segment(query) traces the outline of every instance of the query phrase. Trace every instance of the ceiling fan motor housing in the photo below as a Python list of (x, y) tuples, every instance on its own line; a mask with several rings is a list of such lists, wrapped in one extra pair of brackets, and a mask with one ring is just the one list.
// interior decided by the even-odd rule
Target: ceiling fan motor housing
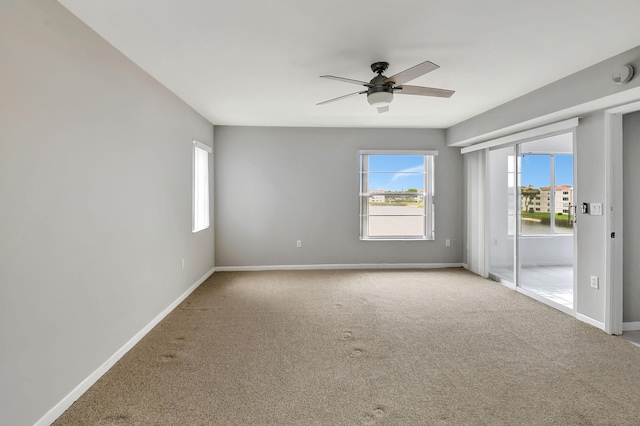
[(381, 74), (378, 75), (369, 82), (374, 86), (369, 87), (367, 91), (367, 99), (369, 104), (375, 107), (383, 107), (388, 106), (393, 99), (393, 88), (392, 83), (384, 83), (387, 77)]

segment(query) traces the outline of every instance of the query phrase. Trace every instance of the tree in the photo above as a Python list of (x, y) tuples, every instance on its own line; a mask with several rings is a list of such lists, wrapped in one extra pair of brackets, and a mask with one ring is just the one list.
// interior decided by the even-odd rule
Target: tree
[[(525, 206), (525, 211), (530, 211), (530, 207), (530, 206), (535, 198), (540, 194), (540, 190), (529, 185), (528, 187), (522, 187), (521, 189), (521, 193), (523, 200), (524, 198)], [(531, 210), (533, 210), (532, 206)]]
[(406, 191), (408, 192), (412, 192), (417, 193), (418, 191), (418, 190), (414, 188), (410, 188)]

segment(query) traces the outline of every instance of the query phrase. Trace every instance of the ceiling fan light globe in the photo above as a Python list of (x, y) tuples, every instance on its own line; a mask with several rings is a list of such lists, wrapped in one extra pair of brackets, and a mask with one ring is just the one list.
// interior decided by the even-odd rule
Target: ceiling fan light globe
[(367, 95), (368, 103), (372, 106), (379, 108), (380, 107), (384, 107), (389, 105), (393, 99), (393, 92), (380, 91), (378, 92), (371, 93)]

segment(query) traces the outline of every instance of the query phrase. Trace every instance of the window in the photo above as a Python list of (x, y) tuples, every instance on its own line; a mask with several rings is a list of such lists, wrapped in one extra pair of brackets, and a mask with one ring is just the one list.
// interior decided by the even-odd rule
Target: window
[(194, 140), (193, 142), (193, 226), (192, 230), (194, 233), (209, 228), (209, 154), (213, 151), (210, 147)]
[(438, 151), (360, 151), (360, 238), (364, 240), (434, 240), (434, 157)]
[[(573, 223), (574, 219), (571, 207), (573, 196), (573, 155), (566, 154), (522, 153), (521, 158), (521, 181), (520, 194), (522, 202), (521, 221), (521, 234), (526, 235), (542, 235), (569, 234), (573, 233)], [(530, 211), (529, 206), (534, 206), (534, 210)]]

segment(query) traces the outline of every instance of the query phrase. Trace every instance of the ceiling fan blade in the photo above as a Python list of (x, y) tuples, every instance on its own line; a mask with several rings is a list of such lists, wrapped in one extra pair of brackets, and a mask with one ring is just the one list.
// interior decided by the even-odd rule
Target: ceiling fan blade
[(388, 106), (380, 107), (377, 108), (378, 112), (378, 113), (382, 113), (390, 111), (389, 110), (389, 106), (387, 105)]
[(363, 81), (352, 79), (345, 78), (329, 75), (322, 75), (321, 78), (325, 78), (344, 82), (370, 87), (374, 86), (371, 83)]
[(413, 67), (398, 73), (386, 79), (384, 83), (392, 82), (396, 85), (401, 85), (434, 70), (439, 68), (439, 66), (429, 61), (427, 61)]
[(452, 90), (433, 88), (428, 87), (416, 86), (402, 85), (404, 86), (398, 86), (394, 88), (394, 92), (400, 94), (427, 96), (449, 98), (456, 92)]
[(349, 94), (345, 95), (335, 98), (325, 101), (321, 102), (315, 105), (321, 105), (333, 102), (347, 98), (357, 95), (362, 94), (368, 92), (366, 91), (358, 91), (360, 92), (356, 92)]

